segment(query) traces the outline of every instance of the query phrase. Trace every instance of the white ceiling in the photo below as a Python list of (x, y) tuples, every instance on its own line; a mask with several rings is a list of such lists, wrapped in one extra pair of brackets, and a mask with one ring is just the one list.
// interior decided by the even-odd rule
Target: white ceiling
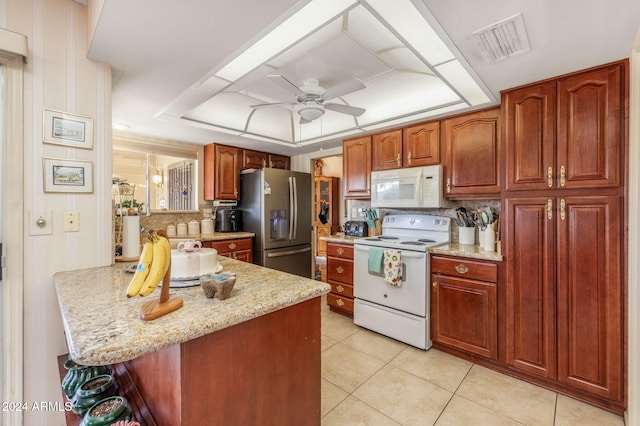
[[(382, 24), (368, 1), (361, 1), (282, 53), (272, 57), (234, 82), (224, 81), (215, 76), (226, 64), (307, 4), (310, 0), (206, 0), (173, 1), (169, 0), (107, 0), (104, 4), (88, 57), (110, 64), (113, 68), (112, 121), (131, 125), (127, 132), (159, 138), (203, 144), (216, 142), (290, 155), (294, 155), (338, 145), (343, 136), (380, 129), (498, 103), (501, 90), (627, 57), (640, 27), (640, 2), (636, 0), (486, 0), (481, 2), (465, 0), (412, 0), (424, 19), (431, 20), (444, 31), (444, 41), (486, 93), (480, 96), (458, 85), (441, 81), (437, 66), (402, 44), (402, 29)], [(267, 78), (268, 74), (280, 74), (301, 88), (307, 78), (316, 78), (325, 90), (354, 78), (360, 79), (368, 88), (339, 97), (331, 102), (366, 108), (366, 112), (357, 118), (331, 111), (311, 123), (299, 124), (295, 110), (288, 106), (253, 110), (250, 105), (295, 100), (293, 95)], [(472, 35), (474, 31), (518, 14), (522, 14), (531, 47), (530, 52), (496, 63), (486, 63)]]

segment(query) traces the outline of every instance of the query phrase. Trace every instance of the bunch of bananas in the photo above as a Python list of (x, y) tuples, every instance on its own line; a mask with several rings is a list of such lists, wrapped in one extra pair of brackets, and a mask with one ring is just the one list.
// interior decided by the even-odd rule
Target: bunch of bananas
[(158, 286), (170, 267), (171, 253), (171, 248), (168, 239), (160, 235), (153, 231), (149, 231), (150, 240), (145, 243), (140, 258), (139, 262), (133, 277), (127, 289), (127, 297), (132, 297), (137, 295), (146, 296), (152, 293)]

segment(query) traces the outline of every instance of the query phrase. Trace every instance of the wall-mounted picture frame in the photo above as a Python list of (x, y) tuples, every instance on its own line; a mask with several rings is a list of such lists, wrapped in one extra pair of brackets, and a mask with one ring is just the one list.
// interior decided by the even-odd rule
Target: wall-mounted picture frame
[(88, 161), (48, 158), (43, 158), (44, 192), (51, 192), (76, 193), (93, 193), (93, 163)]
[(92, 118), (64, 112), (47, 109), (43, 110), (43, 143), (68, 146), (86, 149), (93, 149), (93, 120)]

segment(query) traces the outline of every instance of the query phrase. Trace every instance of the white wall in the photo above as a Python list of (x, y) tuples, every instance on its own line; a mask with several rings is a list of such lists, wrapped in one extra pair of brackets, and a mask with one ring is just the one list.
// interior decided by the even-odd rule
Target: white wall
[[(107, 265), (111, 263), (111, 102), (111, 79), (109, 67), (86, 60), (88, 48), (89, 11), (97, 10), (83, 6), (71, 0), (0, 0), (1, 24), (8, 29), (27, 36), (29, 52), (24, 71), (24, 280), (24, 389), (23, 402), (61, 402), (60, 384), (56, 361), (57, 355), (67, 352), (52, 276), (59, 271)], [(43, 107), (94, 117), (94, 145), (92, 150), (42, 144), (42, 115)], [(73, 159), (94, 162), (94, 192), (90, 194), (61, 194), (43, 193), (42, 157)], [(53, 235), (30, 236), (29, 211), (52, 212)], [(24, 415), (24, 424), (29, 425), (63, 424), (63, 414), (59, 412), (38, 412), (26, 411)], [(66, 211), (77, 211), (80, 215), (80, 232), (62, 233), (62, 214)]]

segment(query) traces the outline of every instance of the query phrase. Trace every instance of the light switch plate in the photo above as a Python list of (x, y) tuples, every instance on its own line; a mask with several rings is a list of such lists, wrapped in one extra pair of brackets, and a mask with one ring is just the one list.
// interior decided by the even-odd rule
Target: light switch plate
[(63, 232), (79, 232), (79, 212), (65, 212), (63, 215)]
[(52, 235), (53, 231), (52, 210), (45, 211), (35, 210), (33, 211), (29, 211), (29, 232), (31, 236), (44, 235)]

